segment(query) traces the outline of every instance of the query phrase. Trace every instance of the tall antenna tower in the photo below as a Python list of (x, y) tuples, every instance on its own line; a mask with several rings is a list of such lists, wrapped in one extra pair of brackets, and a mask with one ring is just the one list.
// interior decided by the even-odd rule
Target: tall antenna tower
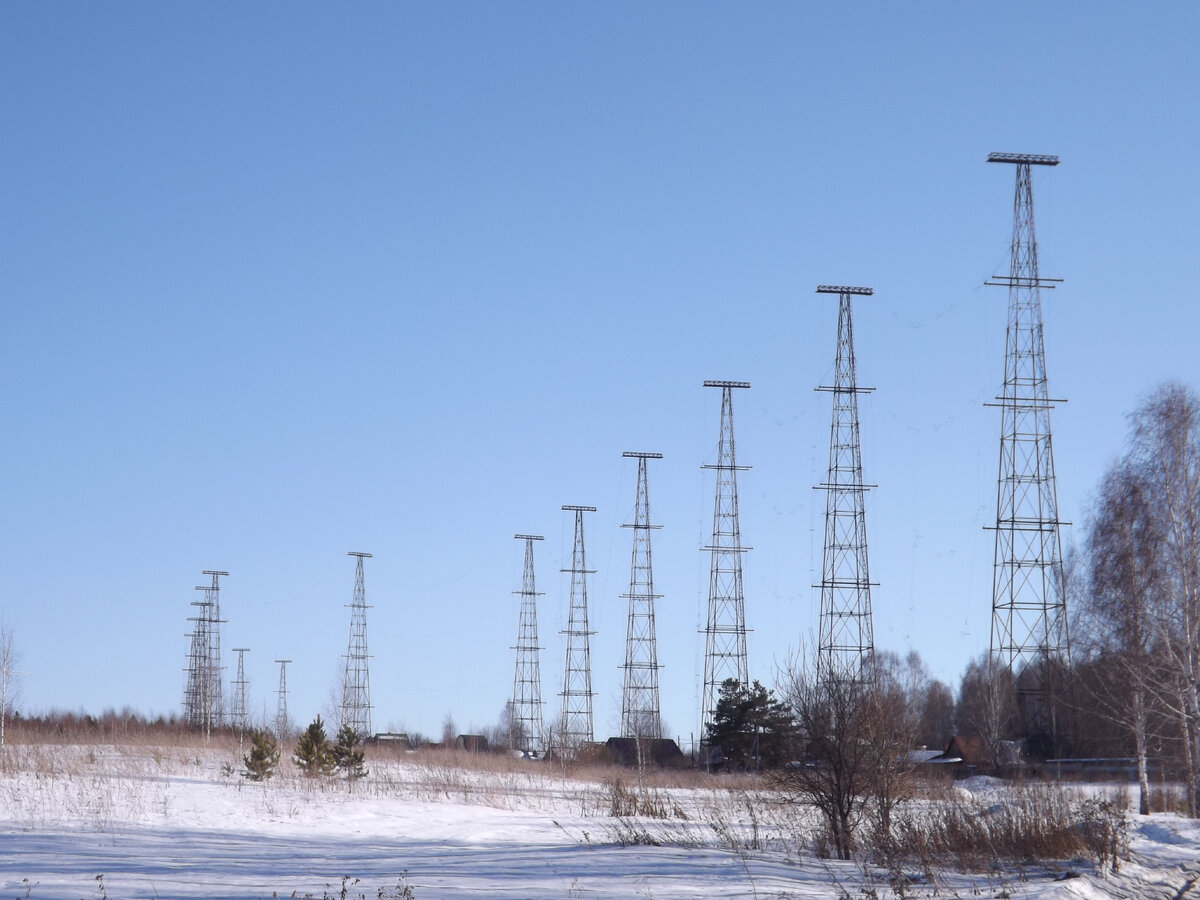
[(717, 464), (702, 466), (716, 471), (716, 483), (712, 543), (704, 549), (711, 553), (702, 713), (700, 735), (704, 744), (714, 717), (721, 687), (725, 680), (733, 679), (746, 688), (749, 682), (742, 566), (742, 554), (748, 548), (742, 547), (739, 519), (737, 472), (749, 468), (736, 463), (732, 394), (734, 389), (749, 389), (750, 382), (707, 380), (702, 385), (722, 389), (720, 433)]
[(826, 481), (815, 488), (826, 491), (826, 505), (817, 668), (817, 683), (854, 685), (873, 678), (872, 665), (874, 654), (873, 627), (864, 502), (865, 491), (874, 485), (864, 485), (862, 471), (858, 395), (875, 390), (857, 386), (852, 319), (852, 296), (873, 296), (873, 288), (819, 285), (815, 292), (840, 296), (834, 385), (815, 388), (833, 393), (828, 472)]
[(209, 614), (203, 601), (192, 601), (190, 605), (198, 607), (197, 615), (187, 618), (193, 625), (190, 641), (184, 699), (184, 721), (189, 727), (203, 729), (208, 732), (211, 726), (210, 709), (210, 693), (211, 681), (207, 678), (208, 660), (208, 640)]
[(293, 660), (287, 659), (278, 659), (274, 661), (280, 665), (279, 686), (277, 692), (277, 708), (275, 728), (278, 739), (282, 741), (290, 732), (290, 722), (288, 713), (286, 667)]
[(1059, 400), (1049, 399), (1040, 290), (1054, 288), (1062, 279), (1040, 277), (1033, 207), (1032, 165), (1057, 166), (1058, 156), (992, 153), (987, 162), (1015, 164), (1016, 178), (1009, 275), (995, 276), (987, 284), (1007, 287), (1009, 293), (1004, 388), (997, 401), (1001, 411), (1001, 434), (995, 537), (990, 664), (1007, 668), (1016, 680), (1019, 700), (1023, 702), (1035, 730), (1055, 741), (1058, 736), (1053, 704), (1055, 667), (1069, 662), (1069, 642), (1060, 535), (1052, 445), (1050, 411)]
[(236, 679), (232, 683), (232, 693), (230, 715), (232, 726), (240, 737), (249, 731), (249, 720), (247, 704), (247, 683), (244, 667), (244, 655), (251, 648), (232, 648), (238, 655)]
[(621, 737), (661, 739), (662, 732), (655, 623), (654, 601), (662, 596), (654, 594), (651, 543), (651, 531), (662, 526), (650, 524), (647, 466), (647, 459), (662, 459), (662, 453), (625, 451), (623, 457), (638, 459), (637, 494), (634, 523), (622, 525), (634, 529), (629, 593), (621, 596), (629, 601), (629, 605), (622, 702)]
[(510, 740), (514, 749), (536, 754), (544, 751), (544, 738), (540, 670), (540, 647), (538, 641), (536, 602), (537, 595), (534, 570), (533, 542), (545, 540), (543, 536), (518, 534), (513, 538), (525, 541), (524, 565), (521, 591), (517, 592), (521, 598), (518, 637), (515, 647), (516, 657), (512, 706), (510, 712)]
[(350, 631), (343, 684), (342, 715), (342, 725), (351, 727), (360, 737), (370, 736), (372, 732), (367, 643), (366, 611), (369, 607), (365, 601), (364, 559), (373, 557), (370, 553), (350, 551), (347, 555), (356, 558), (356, 569), (352, 603), (348, 605), (352, 612)]
[(593, 695), (591, 675), (590, 636), (595, 633), (589, 629), (587, 586), (587, 575), (596, 573), (586, 567), (583, 512), (596, 512), (595, 506), (562, 506), (563, 511), (574, 511), (574, 541), (571, 568), (562, 571), (571, 573), (569, 620), (565, 633), (567, 641), (562, 711), (562, 748), (568, 752), (576, 752), (580, 745), (594, 741)]
[(212, 576), (210, 585), (196, 586), (195, 590), (204, 592), (204, 600), (191, 603), (199, 609), (197, 615), (188, 619), (194, 623), (189, 654), (188, 680), (185, 690), (185, 722), (192, 727), (203, 728), (207, 738), (214, 728), (220, 727), (224, 710), (223, 697), (223, 669), (221, 656), (220, 625), (226, 621), (221, 618), (219, 599), (220, 587), (219, 578), (230, 574), (224, 571), (204, 570), (202, 574)]

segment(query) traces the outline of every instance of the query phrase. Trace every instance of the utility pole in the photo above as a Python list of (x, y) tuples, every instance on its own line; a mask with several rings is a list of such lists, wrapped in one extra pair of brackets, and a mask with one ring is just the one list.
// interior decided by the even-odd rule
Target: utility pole
[(662, 453), (625, 451), (622, 457), (638, 459), (637, 495), (634, 522), (622, 526), (634, 529), (629, 592), (621, 597), (628, 600), (628, 619), (622, 702), (621, 736), (639, 740), (650, 739), (661, 739), (661, 718), (655, 619), (655, 601), (663, 596), (654, 593), (652, 564), (651, 531), (662, 526), (650, 524), (647, 459), (662, 459)]
[(513, 648), (516, 652), (516, 663), (514, 676), (513, 703), (510, 714), (510, 743), (517, 749), (536, 756), (544, 751), (544, 735), (540, 673), (540, 647), (538, 641), (536, 601), (537, 595), (534, 570), (533, 542), (545, 540), (543, 536), (518, 534), (514, 538), (525, 542), (522, 589), (517, 593), (521, 598), (517, 644)]
[(857, 386), (852, 317), (852, 296), (873, 296), (873, 288), (819, 285), (816, 293), (838, 295), (839, 307), (834, 385), (815, 388), (832, 393), (832, 414), (827, 481), (814, 487), (826, 492), (825, 532), (821, 583), (820, 628), (817, 662), (817, 683), (828, 685), (854, 685), (874, 680), (873, 619), (867, 548), (864, 494), (872, 486), (863, 483), (858, 395), (875, 390)]
[(352, 612), (350, 632), (343, 683), (342, 724), (350, 727), (362, 738), (369, 737), (372, 733), (367, 641), (366, 611), (369, 607), (365, 599), (364, 567), (363, 560), (373, 556), (369, 553), (350, 551), (347, 555), (356, 558), (356, 569), (352, 603), (348, 605)]
[(732, 679), (748, 690), (749, 681), (742, 564), (742, 555), (748, 548), (742, 546), (739, 516), (737, 472), (750, 468), (737, 465), (734, 431), (732, 395), (734, 389), (749, 389), (750, 382), (706, 380), (703, 387), (721, 388), (722, 400), (717, 464), (702, 467), (716, 472), (712, 541), (704, 550), (711, 553), (707, 617), (705, 630), (706, 642), (701, 729), (702, 758), (707, 759), (707, 737), (714, 718), (721, 687), (726, 680)]
[(1009, 273), (985, 283), (1009, 288), (1004, 387), (996, 402), (1002, 414), (995, 532), (990, 667), (1007, 671), (1016, 683), (1017, 697), (1044, 752), (1055, 753), (1060, 739), (1055, 700), (1070, 659), (1065, 583), (1060, 544), (1060, 521), (1058, 513), (1050, 411), (1056, 403), (1048, 392), (1040, 290), (1055, 288), (1063, 279), (1040, 276), (1033, 204), (1032, 166), (1058, 166), (1058, 156), (1024, 154), (992, 153), (987, 162), (1016, 165), (1016, 177)]
[(574, 512), (574, 540), (571, 568), (562, 570), (571, 574), (568, 627), (565, 633), (567, 640), (562, 711), (562, 743), (564, 752), (577, 753), (580, 745), (594, 741), (593, 695), (591, 675), (590, 636), (595, 633), (589, 629), (589, 618), (587, 588), (587, 576), (596, 572), (586, 567), (583, 512), (596, 512), (596, 507), (566, 505), (561, 509)]

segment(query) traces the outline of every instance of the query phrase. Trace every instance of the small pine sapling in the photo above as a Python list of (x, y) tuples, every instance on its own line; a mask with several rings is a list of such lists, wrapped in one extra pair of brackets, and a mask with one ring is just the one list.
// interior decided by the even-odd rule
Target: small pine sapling
[(358, 733), (348, 724), (343, 724), (338, 733), (336, 742), (330, 752), (334, 769), (345, 774), (346, 778), (352, 781), (363, 777), (369, 773), (364, 767), (364, 751), (360, 748), (361, 739)]
[(257, 729), (251, 735), (252, 744), (249, 755), (243, 757), (243, 762), (246, 768), (242, 775), (252, 781), (262, 781), (270, 778), (274, 773), (280, 759), (280, 751), (275, 738), (269, 731)]
[(330, 774), (333, 763), (330, 743), (326, 735), (324, 725), (319, 714), (299, 738), (292, 760), (306, 777), (313, 777)]

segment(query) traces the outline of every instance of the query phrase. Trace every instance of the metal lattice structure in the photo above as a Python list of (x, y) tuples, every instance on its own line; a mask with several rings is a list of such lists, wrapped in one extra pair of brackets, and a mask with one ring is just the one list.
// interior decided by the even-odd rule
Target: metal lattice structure
[(224, 623), (220, 611), (220, 577), (230, 574), (224, 571), (204, 570), (202, 574), (211, 576), (211, 584), (196, 586), (195, 590), (204, 592), (204, 600), (192, 601), (191, 605), (197, 607), (197, 615), (188, 619), (194, 623), (190, 644), (184, 702), (184, 720), (187, 725), (204, 730), (206, 737), (210, 735), (213, 729), (221, 727), (224, 710), (223, 695), (223, 672), (220, 636), (220, 625)]
[(873, 678), (873, 617), (869, 571), (864, 496), (871, 486), (863, 483), (858, 395), (875, 390), (857, 385), (852, 318), (852, 296), (873, 296), (873, 288), (821, 285), (817, 289), (818, 294), (838, 294), (839, 306), (834, 384), (815, 389), (832, 393), (832, 413), (827, 480), (815, 488), (826, 491), (826, 503), (822, 573), (817, 669), (818, 684), (858, 684)]
[(742, 564), (742, 555), (748, 548), (742, 546), (739, 516), (737, 473), (749, 467), (737, 465), (732, 397), (733, 389), (749, 389), (750, 382), (706, 380), (703, 386), (722, 389), (722, 401), (717, 465), (702, 466), (716, 471), (712, 542), (705, 550), (711, 553), (708, 607), (705, 632), (706, 642), (700, 739), (705, 741), (714, 716), (722, 684), (729, 678), (748, 688), (749, 680)]
[(1006, 668), (1015, 679), (1019, 698), (1024, 701), (1034, 729), (1052, 736), (1056, 734), (1053, 708), (1054, 672), (1061, 665), (1069, 665), (1069, 642), (1064, 575), (1061, 552), (1050, 412), (1057, 401), (1049, 397), (1044, 343), (1041, 290), (1054, 288), (1061, 279), (1040, 276), (1033, 204), (1032, 165), (1057, 166), (1057, 156), (992, 153), (987, 162), (1014, 164), (1016, 173), (1009, 275), (995, 276), (987, 284), (1007, 287), (1009, 296), (1003, 393), (997, 399), (1002, 414), (995, 537), (990, 657), (992, 665)]
[(655, 601), (663, 596), (654, 593), (652, 562), (651, 531), (662, 526), (650, 524), (647, 460), (663, 458), (661, 453), (625, 451), (622, 456), (638, 459), (637, 494), (634, 523), (622, 525), (633, 529), (633, 543), (629, 592), (621, 596), (628, 601), (628, 621), (622, 699), (621, 737), (660, 740), (662, 734), (657, 651), (655, 621)]
[(516, 651), (513, 696), (509, 719), (511, 748), (535, 755), (541, 754), (545, 750), (540, 671), (540, 650), (538, 636), (536, 598), (540, 595), (536, 590), (533, 543), (544, 540), (543, 536), (518, 534), (513, 537), (525, 542), (522, 588), (517, 594), (521, 597), (517, 643), (512, 649)]
[(596, 572), (586, 567), (583, 513), (597, 511), (593, 506), (562, 506), (563, 511), (574, 511), (574, 539), (571, 568), (562, 570), (571, 574), (568, 625), (564, 634), (567, 639), (561, 719), (561, 748), (568, 753), (575, 753), (580, 745), (594, 741), (593, 691), (591, 674), (590, 637), (594, 633), (589, 626), (587, 576)]
[(287, 696), (288, 692), (287, 687), (286, 666), (293, 661), (289, 659), (278, 659), (274, 661), (280, 665), (279, 685), (277, 691), (277, 707), (275, 723), (275, 729), (277, 737), (281, 742), (290, 735), (291, 729), (288, 711)]
[(350, 727), (362, 738), (372, 735), (372, 729), (367, 638), (366, 611), (369, 607), (365, 600), (364, 559), (373, 557), (370, 553), (351, 551), (347, 555), (357, 559), (352, 603), (347, 605), (351, 610), (351, 621), (343, 682), (343, 694), (341, 708), (342, 725)]
[(238, 647), (232, 650), (238, 654), (236, 677), (231, 686), (232, 692), (230, 710), (230, 724), (237, 733), (239, 738), (249, 732), (249, 721), (247, 699), (247, 689), (248, 683), (245, 675), (244, 662), (244, 654), (251, 649)]

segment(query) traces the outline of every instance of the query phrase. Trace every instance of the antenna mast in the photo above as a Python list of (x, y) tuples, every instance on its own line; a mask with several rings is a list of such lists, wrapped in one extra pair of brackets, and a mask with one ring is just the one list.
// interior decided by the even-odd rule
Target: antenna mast
[(230, 574), (224, 571), (204, 570), (202, 574), (212, 576), (210, 585), (196, 586), (195, 590), (205, 592), (203, 601), (192, 601), (191, 605), (198, 607), (198, 614), (188, 619), (194, 623), (189, 654), (188, 680), (185, 690), (185, 721), (189, 726), (203, 729), (207, 740), (214, 728), (220, 727), (224, 709), (223, 698), (223, 668), (221, 658), (220, 625), (225, 621), (220, 617), (219, 595), (220, 589), (219, 578)]
[(240, 740), (249, 730), (249, 721), (247, 705), (247, 682), (244, 669), (244, 655), (251, 648), (233, 648), (234, 652), (238, 654), (237, 675), (232, 685), (231, 709), (230, 713), (232, 726), (238, 735)]
[(544, 536), (517, 534), (513, 538), (525, 541), (524, 565), (521, 591), (516, 592), (521, 598), (517, 644), (513, 648), (516, 652), (516, 664), (514, 676), (513, 701), (510, 713), (510, 742), (514, 748), (535, 756), (544, 750), (544, 739), (540, 671), (540, 648), (538, 641), (536, 598), (541, 595), (536, 591), (534, 567), (533, 541), (544, 541)]
[(706, 380), (702, 386), (722, 389), (722, 399), (718, 463), (701, 467), (716, 470), (716, 483), (712, 543), (703, 550), (711, 552), (702, 712), (700, 733), (702, 744), (706, 745), (708, 732), (713, 721), (721, 687), (726, 680), (732, 679), (747, 689), (749, 681), (742, 567), (742, 555), (748, 548), (742, 547), (739, 518), (737, 473), (750, 467), (736, 465), (732, 395), (733, 389), (749, 389), (750, 382)]
[(652, 566), (651, 531), (662, 526), (650, 524), (647, 469), (646, 460), (663, 458), (661, 453), (625, 451), (623, 457), (638, 459), (638, 481), (634, 523), (622, 525), (633, 529), (633, 545), (629, 592), (621, 597), (629, 600), (626, 652), (623, 687), (621, 737), (661, 739), (661, 720), (654, 601), (662, 596), (654, 593)]
[(356, 557), (356, 569), (352, 603), (348, 605), (352, 612), (350, 631), (343, 683), (342, 724), (350, 727), (361, 739), (370, 736), (372, 731), (367, 642), (366, 611), (369, 607), (365, 600), (364, 559), (373, 557), (370, 553), (351, 551), (346, 555)]
[(571, 573), (568, 628), (564, 633), (567, 639), (562, 712), (562, 744), (565, 752), (576, 753), (580, 745), (594, 741), (593, 696), (591, 676), (590, 637), (594, 632), (589, 629), (587, 586), (587, 575), (596, 573), (586, 567), (583, 512), (596, 512), (595, 506), (562, 506), (563, 511), (574, 511), (574, 541), (571, 568), (562, 571)]
[(1062, 279), (1040, 277), (1033, 206), (1032, 165), (1057, 166), (1058, 156), (992, 153), (987, 162), (1015, 164), (1016, 177), (1009, 275), (995, 276), (986, 284), (1007, 287), (1009, 296), (1003, 393), (997, 399), (1001, 412), (1001, 432), (995, 539), (990, 659), (992, 667), (1005, 667), (1016, 682), (1018, 700), (1023, 704), (1035, 733), (1049, 741), (1052, 752), (1059, 737), (1055, 712), (1056, 668), (1069, 665), (1069, 641), (1060, 533), (1052, 443), (1050, 411), (1060, 401), (1049, 398), (1040, 290), (1054, 288)]
[(819, 285), (816, 293), (839, 295), (838, 327), (834, 385), (815, 388), (833, 393), (828, 473), (826, 481), (815, 488), (826, 491), (825, 531), (821, 585), (820, 626), (817, 662), (817, 683), (828, 685), (852, 685), (871, 680), (874, 654), (873, 619), (868, 562), (864, 494), (872, 485), (864, 485), (862, 472), (858, 394), (875, 390), (857, 386), (852, 319), (852, 296), (873, 296), (873, 288)]
[(277, 692), (277, 710), (275, 726), (278, 739), (282, 742), (290, 731), (287, 701), (287, 693), (286, 666), (293, 661), (289, 659), (278, 659), (274, 661), (280, 665), (279, 686)]

